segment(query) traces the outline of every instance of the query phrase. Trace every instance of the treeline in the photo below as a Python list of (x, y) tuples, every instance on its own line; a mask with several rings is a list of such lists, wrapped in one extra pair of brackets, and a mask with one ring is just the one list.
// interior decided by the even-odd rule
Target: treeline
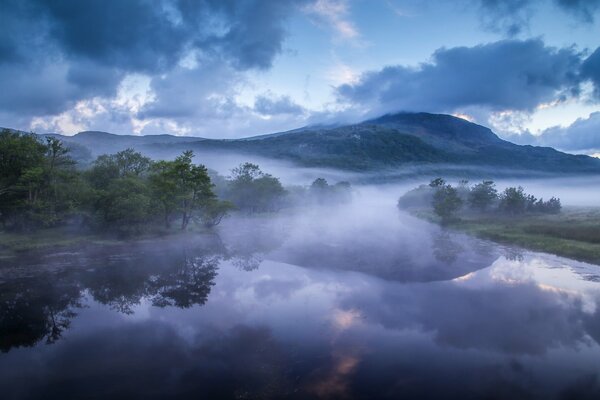
[(444, 221), (455, 219), (462, 213), (521, 215), (528, 213), (551, 214), (559, 213), (562, 207), (560, 199), (553, 197), (545, 201), (525, 192), (522, 186), (510, 187), (499, 193), (495, 184), (492, 180), (485, 180), (472, 186), (465, 180), (461, 181), (454, 187), (441, 178), (436, 178), (427, 185), (422, 185), (408, 192), (399, 199), (398, 204), (399, 208), (405, 208), (429, 206)]
[(254, 213), (275, 212), (291, 205), (292, 200), (302, 203), (310, 201), (338, 201), (350, 194), (350, 184), (344, 183), (330, 186), (323, 178), (317, 179), (310, 188), (296, 187), (291, 191), (284, 188), (279, 179), (260, 170), (258, 165), (245, 163), (232, 170), (230, 177), (224, 177), (202, 165), (195, 164), (193, 151), (185, 151), (173, 161), (154, 161), (131, 148), (111, 155), (103, 155), (84, 168), (70, 157), (70, 149), (56, 138), (49, 137), (42, 141), (36, 134), (22, 134), (4, 129), (0, 134), (0, 222), (4, 230), (25, 231), (64, 225), (90, 228), (94, 230), (114, 230), (128, 235), (154, 229), (186, 229), (191, 225), (216, 226), (230, 212)]

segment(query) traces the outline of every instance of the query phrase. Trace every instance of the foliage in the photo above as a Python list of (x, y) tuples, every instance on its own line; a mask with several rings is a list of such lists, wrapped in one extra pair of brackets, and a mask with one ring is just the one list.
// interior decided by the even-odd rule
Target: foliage
[(282, 206), (284, 197), (286, 193), (278, 178), (272, 176), (261, 171), (258, 165), (250, 163), (245, 163), (233, 169), (229, 181), (226, 198), (230, 201), (240, 210), (247, 213), (269, 212), (278, 211)]
[(172, 161), (155, 162), (130, 148), (111, 155), (101, 155), (84, 171), (76, 170), (74, 160), (70, 158), (70, 149), (54, 136), (45, 136), (45, 143), (36, 135), (3, 130), (0, 135), (0, 221), (6, 230), (32, 230), (37, 228), (64, 225), (75, 221), (128, 234), (139, 233), (161, 218), (168, 228), (173, 218), (180, 218), (180, 229), (186, 229), (193, 218), (201, 218), (205, 226), (214, 226), (232, 209), (231, 204), (217, 201), (212, 190), (213, 185), (205, 167), (193, 163), (193, 152), (187, 151)]
[(195, 213), (215, 198), (212, 188), (212, 184), (206, 168), (202, 165), (196, 165), (191, 162), (194, 155), (192, 151), (187, 151), (172, 161), (160, 161), (154, 164), (150, 178), (152, 189), (163, 214), (163, 218), (166, 228), (170, 227), (172, 216), (176, 213), (180, 214), (181, 220), (180, 226), (183, 231), (187, 228)]
[(499, 209), (509, 214), (520, 214), (524, 213), (527, 209), (528, 202), (531, 201), (525, 193), (523, 188), (521, 186), (517, 187), (507, 187), (504, 191), (500, 196), (500, 200)]
[(494, 202), (498, 199), (498, 193), (495, 187), (495, 183), (489, 180), (485, 180), (473, 186), (470, 191), (469, 195), (468, 200), (470, 207), (481, 211), (485, 211), (492, 206)]
[(552, 197), (548, 202), (526, 193), (522, 187), (508, 187), (499, 195), (494, 182), (490, 180), (485, 180), (470, 187), (467, 180), (460, 181), (456, 188), (448, 184), (441, 178), (435, 178), (427, 185), (422, 185), (405, 193), (398, 201), (398, 208), (422, 208), (424, 204), (430, 204), (438, 216), (447, 219), (455, 217), (463, 205), (467, 205), (461, 215), (464, 216), (470, 212), (485, 213), (494, 213), (514, 215), (520, 215), (526, 213), (549, 214), (558, 214), (562, 208), (560, 199)]
[(424, 206), (422, 205), (431, 205), (433, 200), (433, 195), (435, 192), (434, 188), (429, 185), (422, 184), (416, 188), (408, 191), (402, 196), (399, 199), (397, 204), (399, 208), (419, 208)]
[(437, 188), (433, 196), (433, 200), (432, 205), (435, 213), (445, 222), (455, 218), (456, 214), (461, 208), (463, 203), (456, 189), (450, 185), (443, 184), (435, 187)]
[(206, 201), (202, 206), (199, 213), (199, 219), (203, 226), (210, 228), (218, 225), (235, 207), (232, 202), (226, 201), (221, 201), (217, 199), (211, 198)]
[(330, 185), (325, 178), (316, 178), (308, 189), (314, 201), (321, 204), (327, 204), (342, 203), (350, 201), (352, 197), (352, 188), (350, 183), (346, 181), (337, 182), (335, 185)]
[(23, 134), (8, 130), (1, 130), (0, 135), (0, 221), (5, 228), (19, 230), (28, 230), (40, 227), (54, 226), (65, 220), (77, 205), (80, 198), (74, 190), (79, 188), (73, 161), (69, 156), (69, 150), (59, 140), (48, 136), (44, 142), (34, 134)]

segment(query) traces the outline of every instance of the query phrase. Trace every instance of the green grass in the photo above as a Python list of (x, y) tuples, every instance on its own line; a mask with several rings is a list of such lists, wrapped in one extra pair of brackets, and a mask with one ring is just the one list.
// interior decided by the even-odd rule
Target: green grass
[(115, 239), (109, 239), (100, 235), (75, 233), (66, 231), (61, 229), (46, 229), (28, 233), (16, 233), (0, 232), (0, 258), (7, 258), (19, 253), (42, 250), (52, 248), (58, 248), (79, 246), (87, 244), (107, 244), (114, 243)]
[(62, 228), (55, 228), (51, 229), (42, 229), (34, 232), (20, 233), (0, 231), (0, 260), (4, 259), (8, 259), (24, 253), (56, 250), (60, 249), (77, 248), (88, 246), (108, 246), (126, 242), (140, 242), (162, 238), (168, 238), (172, 239), (180, 235), (184, 236), (190, 233), (199, 233), (200, 230), (183, 232), (179, 230), (174, 229), (170, 231), (162, 230), (131, 236), (120, 238), (114, 234), (100, 233), (85, 233), (72, 231)]
[[(461, 215), (459, 220), (447, 224), (448, 227), (457, 230), (482, 238), (505, 244), (516, 245), (527, 249), (549, 253), (577, 260), (600, 265), (600, 208), (566, 208), (558, 215), (532, 215), (509, 217), (498, 215)], [(417, 216), (434, 222), (438, 222), (435, 216), (429, 211), (420, 210), (413, 213)]]

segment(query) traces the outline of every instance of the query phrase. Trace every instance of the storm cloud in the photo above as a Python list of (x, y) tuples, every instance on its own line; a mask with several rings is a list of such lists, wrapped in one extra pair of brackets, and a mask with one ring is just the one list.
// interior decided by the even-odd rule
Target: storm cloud
[(596, 152), (600, 151), (600, 112), (594, 112), (587, 118), (582, 118), (578, 119), (570, 125), (566, 127), (554, 127), (544, 130), (542, 134), (535, 138), (534, 144), (549, 146), (568, 151), (583, 151)]
[(240, 2), (207, 0), (203, 1), (167, 0), (152, 2), (137, 0), (107, 3), (100, 0), (82, 2), (74, 0), (51, 1), (35, 0), (22, 1), (6, 0), (2, 4), (1, 22), (4, 30), (10, 33), (0, 37), (0, 85), (14, 96), (0, 100), (0, 108), (4, 111), (37, 115), (53, 115), (72, 107), (77, 101), (97, 96), (108, 97), (114, 96), (121, 81), (127, 74), (140, 73), (154, 77), (167, 74), (176, 68), (183, 58), (192, 52), (200, 52), (213, 66), (216, 61), (222, 64), (227, 76), (227, 70), (268, 69), (281, 50), (286, 34), (284, 21), (294, 11), (294, 5), (303, 1), (288, 0), (279, 2), (260, 0)]
[(343, 85), (337, 88), (340, 101), (347, 102), (381, 113), (397, 110), (408, 111), (417, 111), (451, 112), (461, 107), (478, 106), (494, 110), (512, 110), (531, 111), (541, 103), (560, 100), (579, 95), (579, 81), (578, 72), (581, 62), (580, 54), (572, 48), (559, 49), (546, 46), (539, 38), (526, 41), (508, 40), (470, 47), (441, 48), (434, 53), (431, 61), (415, 67), (401, 66), (390, 66), (363, 74), (357, 83)]
[[(475, 0), (480, 12), (481, 22), (484, 28), (491, 31), (505, 34), (510, 37), (520, 34), (529, 29), (530, 20), (544, 2), (540, 0)], [(600, 0), (552, 0), (554, 7), (573, 17), (576, 21), (590, 24), (594, 23), (595, 15), (600, 9)]]
[(597, 99), (600, 99), (600, 47), (598, 47), (583, 63), (581, 70), (582, 77), (588, 79), (593, 82), (594, 86), (594, 93)]

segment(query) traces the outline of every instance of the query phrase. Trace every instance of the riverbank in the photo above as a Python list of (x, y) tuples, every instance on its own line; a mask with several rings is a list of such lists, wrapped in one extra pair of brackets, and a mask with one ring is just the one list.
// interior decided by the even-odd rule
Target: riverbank
[(22, 233), (8, 232), (0, 232), (0, 259), (6, 259), (21, 255), (46, 251), (51, 250), (64, 250), (76, 248), (108, 246), (130, 243), (130, 244), (163, 239), (172, 239), (179, 236), (189, 236), (190, 234), (203, 233), (199, 231), (191, 231), (183, 232), (179, 230), (167, 231), (165, 230), (123, 237), (107, 233), (85, 232), (71, 230), (64, 228), (53, 228), (51, 229), (43, 229), (33, 232)]
[[(461, 215), (459, 219), (446, 224), (448, 228), (464, 232), (482, 238), (505, 244), (515, 245), (529, 250), (545, 252), (576, 260), (600, 265), (600, 208), (586, 208), (564, 207), (561, 213), (553, 215), (526, 215), (510, 217), (504, 215), (484, 214), (475, 214)], [(410, 210), (413, 215), (439, 224), (439, 220), (430, 210)]]

